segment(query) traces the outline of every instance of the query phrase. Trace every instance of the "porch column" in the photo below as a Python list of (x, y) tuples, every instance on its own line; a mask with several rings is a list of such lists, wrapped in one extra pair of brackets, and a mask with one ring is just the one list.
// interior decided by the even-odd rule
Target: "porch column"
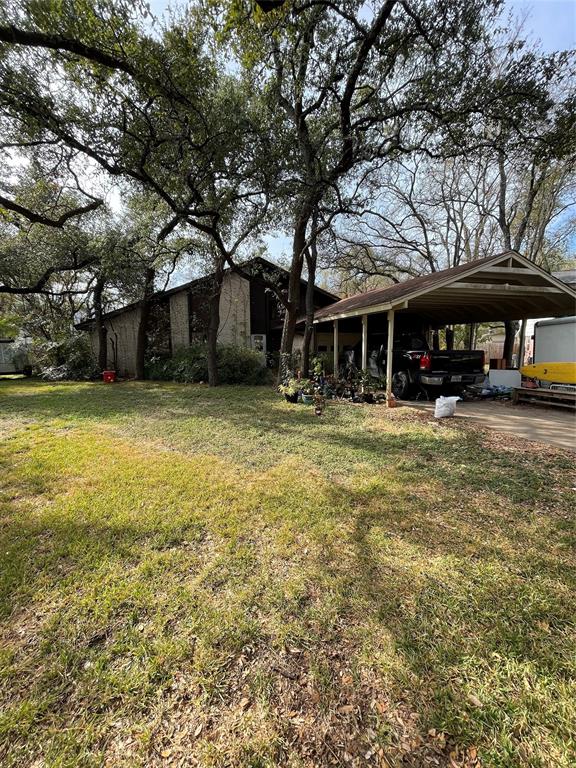
[(333, 320), (333, 355), (334, 375), (337, 376), (338, 374), (339, 348), (338, 319)]
[(387, 346), (386, 369), (386, 395), (387, 405), (390, 407), (393, 401), (392, 398), (392, 365), (393, 347), (394, 325), (394, 310), (390, 309), (388, 312), (388, 333)]
[(525, 347), (526, 329), (527, 325), (527, 319), (525, 318), (521, 321), (519, 341), (518, 358), (518, 370), (522, 367), (524, 363)]
[(361, 366), (362, 370), (367, 369), (368, 339), (368, 316), (363, 314), (362, 319), (362, 335)]

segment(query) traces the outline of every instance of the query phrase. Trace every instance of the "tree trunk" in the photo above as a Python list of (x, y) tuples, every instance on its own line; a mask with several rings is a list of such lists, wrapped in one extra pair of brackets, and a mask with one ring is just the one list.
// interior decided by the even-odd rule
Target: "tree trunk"
[(103, 320), (102, 303), (102, 295), (105, 282), (103, 276), (99, 275), (96, 280), (93, 297), (95, 318), (98, 340), (98, 366), (100, 371), (106, 370), (107, 366), (107, 330)]
[(155, 274), (155, 270), (151, 268), (146, 268), (144, 296), (140, 304), (140, 315), (137, 332), (136, 361), (136, 380), (144, 380), (145, 376), (145, 364), (148, 336), (148, 327), (150, 300), (153, 291)]
[(220, 300), (221, 292), (224, 276), (224, 261), (218, 258), (214, 275), (211, 295), (209, 301), (209, 319), (207, 335), (207, 356), (208, 378), (209, 386), (214, 387), (218, 385), (217, 344), (218, 334), (220, 322)]
[(519, 348), (517, 366), (520, 369), (524, 364), (525, 350), (526, 334), (527, 324), (527, 320), (525, 317), (521, 322), (520, 329)]
[(505, 367), (508, 368), (512, 367), (515, 336), (518, 329), (519, 323), (516, 321), (505, 321), (504, 324), (505, 332), (505, 336), (503, 352), (503, 358), (505, 362)]
[(308, 279), (306, 291), (306, 317), (302, 356), (302, 372), (305, 377), (309, 376), (310, 362), (310, 345), (312, 338), (314, 327), (314, 295), (316, 268), (316, 254), (310, 252), (306, 257), (308, 272)]
[(281, 345), (281, 356), (292, 355), (297, 316), (300, 308), (300, 283), (306, 246), (306, 232), (309, 216), (305, 211), (297, 219), (293, 240), (292, 261), (289, 278), (288, 293), (288, 305), (285, 313)]
[(305, 302), (305, 312), (306, 312), (302, 359), (302, 369), (304, 376), (308, 377), (310, 368), (310, 346), (313, 334), (314, 326), (314, 301), (315, 283), (318, 253), (317, 244), (318, 214), (315, 210), (312, 219), (312, 226), (310, 247), (306, 249), (307, 277), (307, 282)]
[(468, 349), (472, 351), (475, 347), (476, 339), (475, 340), (476, 332), (476, 323), (469, 323), (468, 345)]

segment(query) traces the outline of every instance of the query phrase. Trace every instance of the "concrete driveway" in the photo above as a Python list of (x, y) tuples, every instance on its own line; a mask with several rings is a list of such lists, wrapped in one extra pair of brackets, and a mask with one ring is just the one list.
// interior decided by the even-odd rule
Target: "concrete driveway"
[[(561, 448), (576, 451), (576, 413), (568, 409), (540, 406), (512, 405), (510, 401), (481, 401), (477, 402), (457, 402), (456, 418), (466, 418), (478, 423), (484, 427), (503, 433), (510, 433), (525, 439), (544, 443)], [(401, 404), (434, 412), (434, 402), (405, 402)]]

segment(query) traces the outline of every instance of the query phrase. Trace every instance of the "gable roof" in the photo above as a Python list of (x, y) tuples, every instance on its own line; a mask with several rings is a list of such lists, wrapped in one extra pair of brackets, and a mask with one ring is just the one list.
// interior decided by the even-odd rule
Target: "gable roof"
[(499, 254), (419, 277), (384, 288), (378, 288), (343, 299), (316, 312), (314, 322), (351, 317), (386, 311), (393, 308), (402, 311), (415, 311), (446, 322), (479, 322), (483, 320), (515, 319), (573, 314), (575, 309), (576, 291), (513, 250)]
[[(169, 289), (155, 292), (150, 296), (150, 301), (157, 301), (164, 298), (183, 291), (187, 291), (195, 287), (199, 287), (210, 279), (214, 273), (208, 274)], [(238, 265), (239, 270), (245, 270), (256, 265), (281, 273), (288, 277), (289, 273), (286, 269), (262, 257), (258, 256), (244, 262)], [(125, 313), (136, 309), (140, 306), (140, 302), (136, 301), (114, 310), (112, 310), (103, 314), (103, 320), (111, 319)], [(338, 296), (315, 285), (315, 291), (323, 295), (333, 303), (339, 300)], [(75, 324), (75, 327), (80, 330), (88, 330), (94, 321), (92, 317)], [(301, 278), (301, 284), (306, 287), (307, 281)], [(233, 271), (231, 268), (227, 268), (224, 273), (229, 273)], [(254, 279), (258, 279), (258, 274), (250, 275)]]

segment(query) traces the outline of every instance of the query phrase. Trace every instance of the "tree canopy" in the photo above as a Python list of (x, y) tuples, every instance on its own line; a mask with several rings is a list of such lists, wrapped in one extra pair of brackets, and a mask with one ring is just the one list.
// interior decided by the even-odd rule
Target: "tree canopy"
[[(350, 274), (372, 271), (392, 279), (477, 257), (495, 241), (533, 252), (536, 261), (554, 249), (548, 236), (550, 221), (561, 212), (574, 169), (572, 58), (566, 53), (545, 57), (525, 46), (520, 34), (504, 36), (496, 28), (504, 6), (501, 0), (384, 0), (373, 4), (311, 0), (266, 4), (237, 0), (222, 4), (196, 0), (159, 20), (152, 17), (146, 4), (119, 0), (0, 2), (0, 131), (6, 159), (0, 169), (0, 211), (3, 229), (1, 291), (43, 293), (55, 274), (76, 274), (86, 287), (85, 268), (103, 264), (97, 235), (86, 233), (108, 215), (105, 202), (111, 188), (124, 199), (147, 199), (161, 222), (152, 235), (157, 243), (192, 237), (215, 275), (210, 305), (210, 380), (215, 383), (219, 296), (224, 268), (238, 269), (239, 257), (256, 246), (262, 233), (278, 228), (292, 238), (290, 284), (280, 299), (285, 311), (282, 352), (292, 349), (304, 269), (313, 279), (319, 263)], [(124, 205), (124, 231), (114, 242), (130, 242), (130, 211)], [(153, 263), (157, 247), (148, 239), (146, 259)], [(122, 265), (122, 248), (103, 247)], [(141, 264), (139, 286), (148, 268)]]

